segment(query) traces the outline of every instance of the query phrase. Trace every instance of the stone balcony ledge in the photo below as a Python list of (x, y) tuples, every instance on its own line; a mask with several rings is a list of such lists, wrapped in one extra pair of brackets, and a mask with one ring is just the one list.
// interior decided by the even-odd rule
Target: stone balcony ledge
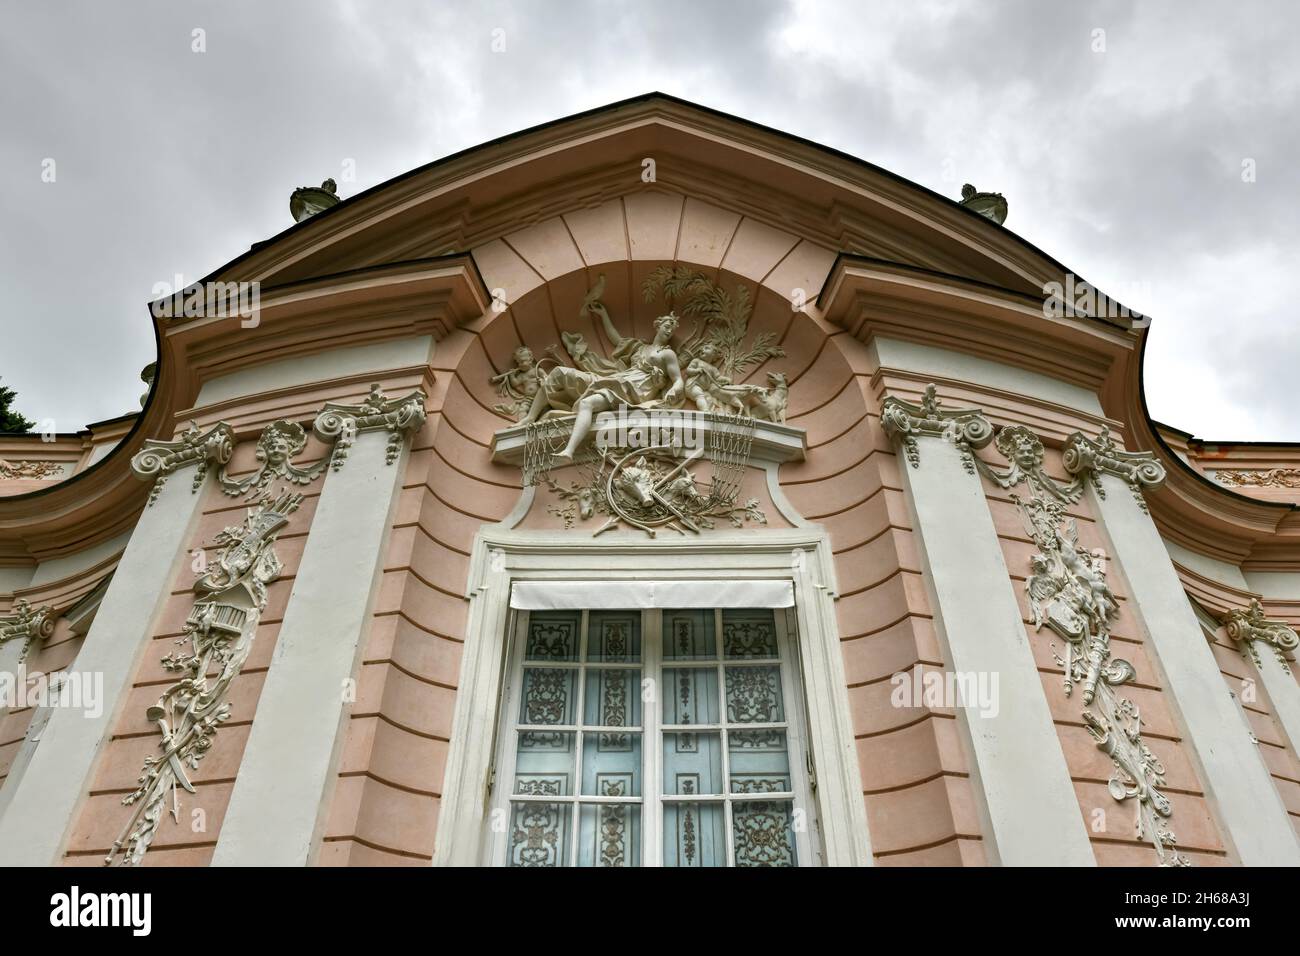
[[(697, 435), (707, 448), (709, 433), (727, 421), (716, 416), (691, 410), (672, 410), (655, 413), (637, 409), (628, 409), (619, 423), (619, 412), (605, 412), (597, 415), (593, 427), (593, 435), (603, 429), (610, 433), (621, 426), (629, 430), (649, 427), (653, 421), (656, 427), (663, 428), (666, 418)], [(754, 419), (754, 432), (749, 459), (756, 464), (781, 463), (804, 460), (807, 449), (806, 432), (803, 428)], [(528, 425), (518, 424), (495, 431), (491, 448), (494, 463), (523, 466)]]

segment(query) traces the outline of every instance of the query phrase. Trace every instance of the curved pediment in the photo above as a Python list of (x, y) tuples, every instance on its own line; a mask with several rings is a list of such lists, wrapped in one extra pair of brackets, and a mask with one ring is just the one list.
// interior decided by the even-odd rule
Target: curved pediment
[(514, 134), (427, 165), (352, 197), (261, 244), (208, 277), (259, 281), (268, 286), (384, 264), (481, 249), (557, 218), (591, 218), (610, 203), (660, 193), (689, 197), (759, 229), (777, 229), (833, 253), (847, 252), (923, 268), (1036, 294), (1065, 269), (1019, 237), (955, 202), (862, 161), (792, 136), (660, 94), (650, 94)]
[(807, 414), (840, 394), (847, 368), (833, 349), (823, 353), (820, 342), (843, 331), (866, 346), (879, 337), (942, 348), (1006, 365), (1096, 396), (1108, 422), (1127, 433), (1129, 447), (1155, 449), (1188, 503), (1180, 522), (1156, 511), (1166, 525), (1208, 521), (1235, 536), (1234, 555), (1252, 554), (1271, 533), (1293, 549), (1293, 507), (1244, 499), (1181, 466), (1150, 423), (1141, 396), (1141, 327), (1049, 315), (1043, 290), (1066, 279), (1066, 268), (1020, 237), (966, 206), (836, 150), (655, 92), (526, 130), (431, 163), (323, 209), (241, 255), (201, 281), (260, 285), (260, 321), (155, 314), (160, 359), (149, 401), (119, 445), (82, 471), (6, 499), (4, 510), (13, 530), (50, 526), (55, 514), (61, 529), (43, 550), (75, 548), (88, 522), (86, 508), (128, 513), (142, 498), (126, 466), (145, 438), (174, 435), (206, 400), (205, 383), (320, 352), (423, 335), (440, 341), (460, 330), (482, 338), (488, 371), (474, 400), (488, 414), (498, 399), (486, 383), (509, 368), (512, 348), (527, 343), (539, 356), (572, 327), (584, 294), (601, 275), (608, 276), (606, 298), (633, 334), (646, 337), (659, 304), (642, 300), (646, 276), (665, 265), (699, 271), (726, 289), (745, 288), (754, 305), (754, 328), (780, 337), (790, 356), (749, 369), (742, 385), (759, 386), (773, 369), (790, 378), (790, 416)]

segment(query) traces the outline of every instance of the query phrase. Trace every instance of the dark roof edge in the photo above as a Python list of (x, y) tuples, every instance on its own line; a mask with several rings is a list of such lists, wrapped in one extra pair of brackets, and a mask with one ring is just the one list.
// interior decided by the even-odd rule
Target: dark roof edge
[[(1020, 235), (995, 223), (957, 201), (861, 158), (791, 133), (665, 93), (652, 91), (525, 128), (458, 151), (407, 171), (368, 188), (256, 244), (203, 277), (198, 282), (210, 281), (272, 244), (354, 205), (379, 192), (406, 180), (455, 161), (467, 155), (564, 124), (648, 102), (659, 100), (681, 106), (811, 148), (845, 161), (943, 202), (981, 223), (983, 227), (1003, 231), (1028, 250), (1064, 274), (1072, 272), (1065, 265)], [(1082, 281), (1084, 277), (1072, 273)]]

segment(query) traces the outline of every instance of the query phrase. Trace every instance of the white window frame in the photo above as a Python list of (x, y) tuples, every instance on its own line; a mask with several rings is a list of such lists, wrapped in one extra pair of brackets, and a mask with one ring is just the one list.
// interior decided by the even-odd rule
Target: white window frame
[[(715, 795), (672, 796), (662, 793), (662, 735), (687, 729), (662, 723), (662, 697), (642, 703), (640, 724), (627, 729), (642, 736), (641, 794), (637, 797), (611, 797), (571, 794), (558, 800), (550, 797), (521, 797), (512, 793), (517, 752), (514, 743), (525, 666), (523, 650), (529, 615), (546, 612), (515, 610), (509, 631), (512, 637), (505, 651), (511, 661), (509, 678), (502, 690), (494, 778), (492, 818), (512, 820), (512, 802), (562, 803), (566, 806), (623, 803), (641, 808), (640, 866), (663, 866), (663, 809), (668, 803), (722, 804), (726, 848), (725, 865), (734, 866), (732, 804), (764, 801), (786, 803), (805, 811), (806, 828), (793, 823), (795, 862), (800, 868), (819, 864), (821, 858), (816, 819), (808, 820), (806, 810), (816, 811), (811, 796), (804, 696), (797, 676), (800, 672), (798, 640), (790, 640), (792, 609), (772, 607), (780, 673), (791, 790), (778, 793), (750, 794), (731, 792), (729, 782), (728, 728), (721, 712), (719, 724), (691, 724), (690, 733), (718, 733), (722, 757), (722, 793)], [(589, 609), (571, 608), (580, 612), (579, 645), (573, 667), (581, 672), (575, 716), (582, 722), (585, 714), (584, 699), (588, 669), (639, 670), (643, 679), (653, 677), (663, 692), (663, 668), (714, 668), (717, 672), (717, 691), (725, 694), (725, 667), (774, 666), (770, 659), (756, 663), (725, 658), (722, 644), (724, 608), (713, 608), (716, 657), (715, 661), (665, 660), (662, 654), (664, 608), (644, 609), (640, 612), (641, 657), (637, 662), (598, 663), (588, 660), (585, 653), (590, 636)], [(510, 830), (490, 827), (488, 861), (502, 867), (509, 864)], [(580, 813), (573, 813), (568, 828), (567, 865), (576, 865), (581, 835)], [(564, 725), (555, 729), (574, 733), (574, 752), (576, 760), (583, 760), (582, 734), (614, 729)], [(756, 729), (773, 726), (761, 723)]]
[[(513, 661), (508, 657), (509, 636), (518, 616), (509, 607), (510, 586), (521, 579), (574, 582), (642, 579), (700, 581), (757, 579), (787, 581), (793, 585), (795, 605), (789, 610), (799, 649), (789, 648), (789, 681), (801, 684), (797, 697), (804, 705), (803, 731), (812, 765), (810, 829), (817, 831), (807, 845), (820, 851), (807, 864), (872, 865), (872, 856), (835, 613), (834, 569), (828, 534), (818, 528), (803, 528), (744, 534), (730, 532), (675, 540), (633, 538), (629, 535), (588, 538), (574, 533), (500, 530), (480, 530), (473, 548), (467, 592), (471, 602), (442, 797), (434, 865), (484, 865), (499, 861), (493, 822), (498, 832), (508, 826), (508, 816), (500, 815), (497, 788), (510, 788), (504, 766), (493, 768), (500, 742), (502, 696)], [(643, 838), (643, 864), (657, 865), (662, 849)], [(659, 771), (656, 758), (646, 761), (646, 774)], [(803, 768), (791, 765), (791, 774), (809, 776)], [(656, 635), (643, 633), (643, 647)]]

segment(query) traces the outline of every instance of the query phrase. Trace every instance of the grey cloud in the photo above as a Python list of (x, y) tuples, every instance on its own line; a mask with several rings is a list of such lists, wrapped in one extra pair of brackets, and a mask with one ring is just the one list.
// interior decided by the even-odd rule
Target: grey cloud
[[(1207, 386), (1175, 370), (1198, 366), (1217, 373), (1212, 438), (1300, 439), (1300, 426), (1284, 412), (1300, 398), (1293, 319), (1275, 308), (1288, 277), (1272, 266), (1296, 248), (1300, 191), (1296, 9), (1286, 3), (1076, 4), (825, 3), (617, 2), (498, 2), (470, 5), (402, 2), (8, 5), (0, 38), (0, 281), (5, 331), (0, 377), (19, 392), (19, 409), (68, 430), (131, 410), (141, 389), (135, 377), (155, 349), (145, 306), (154, 284), (181, 273), (190, 281), (287, 226), (290, 189), (334, 176), (346, 196), (438, 157), (512, 131), (655, 88), (843, 149), (952, 196), (965, 179), (1008, 194), (1009, 227), (1104, 289), (1147, 282), (1151, 301), (1142, 303), (1165, 328), (1148, 349), (1149, 397), (1156, 416), (1199, 434)], [(1188, 287), (1212, 278), (1215, 263), (1257, 256), (1261, 267), (1235, 295), (1198, 297)], [(1258, 182), (1240, 182), (1243, 157), (1258, 161)], [(58, 183), (39, 181), (44, 157), (58, 162)], [(206, 29), (207, 53), (190, 52), (194, 28)], [(1095, 28), (1106, 29), (1106, 54), (1088, 48)], [(356, 182), (342, 181), (343, 160), (356, 160)], [(506, 52), (492, 53), (493, 29), (504, 30)], [(802, 31), (804, 48), (791, 50), (785, 37)], [(1239, 323), (1225, 345), (1224, 319)]]

